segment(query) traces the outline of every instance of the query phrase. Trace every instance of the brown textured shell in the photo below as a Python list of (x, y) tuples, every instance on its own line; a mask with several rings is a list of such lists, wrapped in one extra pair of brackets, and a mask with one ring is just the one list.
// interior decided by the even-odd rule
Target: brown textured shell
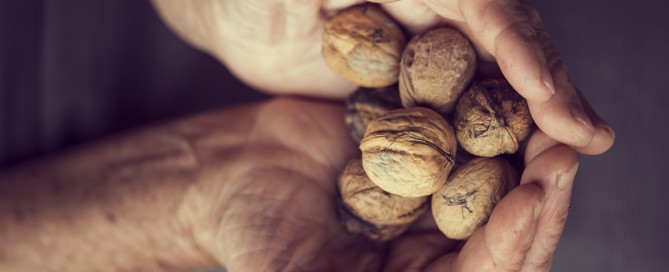
[(326, 22), (323, 36), (322, 55), (327, 65), (340, 76), (361, 86), (368, 87), (384, 87), (397, 82), (399, 73), (399, 62), (402, 49), (406, 41), (401, 28), (382, 10), (374, 4), (367, 4), (352, 7), (344, 10), (331, 18)]
[(467, 239), (481, 226), (486, 223), (495, 206), (507, 192), (518, 184), (518, 175), (511, 165), (505, 159), (498, 158), (475, 158), (456, 170), (449, 178), (446, 184), (435, 193), (432, 198), (432, 213), (439, 229), (448, 237), (452, 239)]
[(351, 135), (356, 143), (360, 143), (364, 135), (366, 129), (369, 122), (383, 115), (391, 110), (402, 108), (397, 87), (395, 84), (387, 87), (373, 89), (361, 88), (350, 95), (346, 101), (346, 105), (345, 120)]
[(466, 87), (472, 78), (476, 69), (476, 53), (469, 41), (458, 31), (450, 28), (442, 27), (417, 35), (408, 43), (403, 52), (400, 64), (400, 71), (399, 86), (402, 102), (405, 107), (422, 106), (431, 108), (443, 114), (451, 112), (455, 106), (458, 97)]
[(400, 235), (412, 223), (426, 212), (428, 207), (428, 197), (407, 198), (387, 193), (371, 182), (365, 173), (360, 159), (351, 159), (339, 178), (337, 186), (340, 193), (340, 218), (343, 224), (349, 232), (362, 234), (374, 240), (388, 240)]
[(430, 195), (444, 184), (453, 165), (457, 146), (453, 129), (450, 124), (437, 113), (429, 109), (418, 107), (417, 108), (401, 109), (390, 111), (385, 115), (369, 123), (364, 137), (360, 145), (364, 168), (371, 181), (388, 192), (406, 197), (417, 197)]
[(457, 138), (462, 148), (477, 156), (490, 157), (505, 153), (515, 153), (519, 147), (519, 143), (526, 138), (533, 123), (526, 100), (517, 93), (504, 79), (488, 79), (473, 84), (459, 99), (454, 120)]

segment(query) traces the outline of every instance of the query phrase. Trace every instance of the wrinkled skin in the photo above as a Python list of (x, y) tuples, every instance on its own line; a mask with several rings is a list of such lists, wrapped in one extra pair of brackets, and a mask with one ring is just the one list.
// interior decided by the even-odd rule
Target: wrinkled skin
[[(522, 175), (520, 186), (509, 193), (494, 211), (487, 225), (475, 233), (461, 249), (441, 235), (428, 216), (403, 236), (389, 244), (376, 244), (349, 235), (338, 225), (334, 210), (334, 183), (338, 173), (350, 156), (357, 155), (343, 124), (342, 110), (337, 106), (281, 99), (264, 107), (254, 124), (254, 133), (240, 155), (227, 153), (224, 157), (235, 158), (235, 174), (223, 185), (203, 177), (201, 195), (194, 194), (190, 202), (203, 202), (208, 209), (190, 223), (195, 226), (195, 235), (205, 252), (232, 271), (321, 270), (358, 271), (380, 270), (393, 271), (429, 270), (446, 271), (548, 271), (566, 219), (572, 185), (578, 163), (576, 151), (587, 154), (598, 154), (610, 149), (614, 139), (613, 130), (591, 108), (569, 79), (566, 68), (551, 43), (536, 10), (515, 0), (403, 0), (382, 6), (412, 34), (439, 24), (450, 24), (466, 34), (473, 42), (481, 59), (489, 64), (480, 66), (479, 72), (488, 73), (497, 67), (519, 93), (526, 98), (533, 118), (540, 129), (531, 136), (525, 152), (526, 167)], [(352, 0), (242, 0), (153, 0), (162, 17), (185, 40), (216, 57), (243, 81), (254, 87), (271, 93), (342, 99), (357, 87), (338, 77), (327, 68), (320, 55), (323, 16), (362, 1)], [(536, 210), (539, 218), (532, 220)]]
[[(565, 222), (572, 184), (579, 160), (574, 150), (558, 143), (538, 131), (530, 139), (525, 153), (526, 165), (520, 186), (511, 191), (496, 207), (487, 225), (476, 232), (461, 250), (456, 241), (448, 240), (437, 228), (430, 214), (426, 215), (405, 234), (392, 242), (376, 243), (359, 236), (350, 235), (340, 225), (336, 216), (336, 178), (350, 157), (359, 156), (342, 120), (343, 108), (337, 104), (289, 99), (278, 99), (246, 114), (255, 120), (247, 144), (212, 165), (220, 171), (203, 171), (195, 194), (188, 194), (183, 203), (200, 203), (201, 209), (186, 209), (192, 217), (187, 224), (194, 226), (193, 231), (200, 247), (215, 260), (232, 271), (391, 271), (548, 271), (552, 257)], [(216, 161), (203, 155), (203, 161)], [(533, 220), (535, 213), (539, 212), (537, 221)]]
[[(292, 94), (343, 99), (357, 87), (331, 72), (320, 55), (323, 24), (326, 16), (351, 5), (366, 2), (359, 0), (249, 0), (245, 1), (223, 0), (152, 0), (165, 22), (185, 40), (215, 57), (244, 82), (258, 89), (277, 94)], [(587, 154), (599, 154), (609, 149), (613, 143), (614, 133), (608, 124), (593, 111), (571, 82), (565, 65), (549, 38), (537, 11), (530, 5), (513, 0), (416, 0), (388, 1), (378, 0), (385, 10), (413, 34), (441, 24), (451, 25), (467, 35), (474, 45), (482, 61), (479, 70), (489, 74), (499, 69), (515, 89), (527, 99), (534, 121), (546, 134), (563, 143), (576, 147), (579, 152)]]

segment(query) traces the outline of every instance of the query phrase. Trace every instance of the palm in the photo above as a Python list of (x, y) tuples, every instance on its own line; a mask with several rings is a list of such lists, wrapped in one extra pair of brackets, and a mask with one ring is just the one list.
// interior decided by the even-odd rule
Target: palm
[[(339, 8), (339, 3), (352, 1), (274, 1), (261, 0), (241, 1), (189, 1), (153, 0), (166, 21), (186, 40), (210, 53), (226, 64), (235, 75), (248, 84), (258, 89), (281, 94), (289, 93), (332, 98), (342, 98), (355, 89), (355, 85), (342, 79), (329, 70), (321, 57), (320, 48), (324, 17), (321, 11), (328, 9), (335, 10)], [(191, 18), (184, 23), (184, 14)]]
[[(268, 129), (262, 133), (278, 135), (287, 140), (272, 148), (279, 151), (271, 155), (283, 159), (283, 163), (267, 166), (264, 161), (254, 160), (256, 170), (240, 178), (240, 185), (234, 194), (238, 196), (228, 206), (240, 209), (229, 216), (220, 231), (224, 233), (221, 243), (227, 245), (234, 244), (233, 258), (224, 258), (231, 271), (268, 271), (284, 268), (289, 271), (298, 270), (317, 271), (335, 269), (339, 271), (360, 271), (379, 270), (383, 267), (390, 268), (383, 263), (389, 259), (392, 265), (403, 265), (397, 258), (387, 259), (388, 255), (409, 252), (420, 256), (403, 255), (400, 260), (427, 261), (453, 248), (453, 243), (448, 242), (433, 226), (417, 229), (391, 245), (371, 242), (365, 238), (348, 234), (340, 225), (337, 217), (335, 204), (336, 194), (334, 182), (349, 157), (355, 156), (355, 149), (344, 127), (341, 109), (335, 106), (292, 101), (271, 106), (272, 117), (257, 125)], [(275, 143), (257, 143), (261, 146)]]
[(263, 107), (255, 124), (256, 128), (238, 164), (247, 166), (232, 179), (224, 192), (213, 199), (227, 198), (222, 212), (215, 212), (210, 218), (220, 218), (215, 235), (215, 256), (232, 271), (316, 270), (361, 271), (389, 270), (404, 271), (411, 268), (426, 268), (442, 270), (456, 270), (456, 264), (466, 271), (468, 264), (476, 267), (496, 265), (499, 257), (521, 258), (510, 265), (522, 265), (525, 256), (516, 252), (531, 245), (535, 226), (526, 215), (533, 213), (532, 203), (542, 197), (539, 189), (533, 185), (518, 187), (498, 206), (489, 225), (475, 234), (461, 251), (456, 251), (458, 243), (447, 239), (439, 232), (428, 214), (401, 237), (389, 243), (374, 243), (362, 237), (350, 235), (340, 226), (336, 213), (335, 179), (349, 158), (359, 155), (348, 134), (342, 119), (342, 108), (336, 105), (288, 99), (280, 99)]

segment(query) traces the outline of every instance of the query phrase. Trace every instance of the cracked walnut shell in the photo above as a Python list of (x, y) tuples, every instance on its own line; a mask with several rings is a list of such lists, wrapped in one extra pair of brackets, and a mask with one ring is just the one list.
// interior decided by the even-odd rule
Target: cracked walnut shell
[(401, 98), (404, 107), (422, 106), (433, 109), (443, 114), (451, 113), (459, 96), (470, 82), (476, 69), (476, 54), (474, 49), (467, 38), (455, 29), (442, 27), (417, 35), (408, 43), (403, 52), (400, 64), (400, 71), (399, 86)]
[(507, 81), (499, 79), (489, 79), (474, 83), (461, 97), (458, 102), (454, 122), (458, 141), (463, 149), (474, 155), (486, 157), (492, 157), (506, 153), (514, 153), (519, 149), (519, 144), (527, 137), (533, 123), (526, 100), (517, 93)]
[(348, 162), (339, 179), (337, 185), (340, 194), (339, 207), (340, 220), (349, 233), (362, 234), (371, 239), (383, 241), (397, 237), (407, 229), (410, 225), (428, 210), (428, 197), (406, 198), (386, 192), (371, 182), (365, 173), (360, 159), (353, 159)]
[(449, 239), (467, 239), (481, 226), (487, 222), (494, 208), (504, 195), (518, 184), (518, 176), (515, 170), (504, 158), (477, 158), (472, 160), (456, 170), (449, 178), (446, 184), (435, 193), (432, 198), (432, 212), (438, 227)]
[(332, 17), (326, 22), (322, 42), (322, 54), (325, 62), (334, 72), (343, 78), (364, 87), (385, 87), (398, 81), (400, 55), (406, 41), (403, 32), (397, 23), (381, 9), (377, 5), (367, 4), (352, 7), (344, 10)]
[(395, 194), (406, 197), (417, 197), (430, 195), (443, 185), (447, 178), (453, 165), (457, 146), (452, 126), (437, 113), (429, 109), (418, 107), (390, 111), (385, 115), (369, 123), (364, 137), (360, 145), (364, 168), (371, 181), (386, 191)]

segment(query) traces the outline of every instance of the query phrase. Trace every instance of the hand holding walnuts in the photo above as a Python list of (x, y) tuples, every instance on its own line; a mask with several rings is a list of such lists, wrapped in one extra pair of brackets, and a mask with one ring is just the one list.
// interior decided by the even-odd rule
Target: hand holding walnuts
[[(395, 86), (374, 90), (359, 90), (347, 100), (347, 122), (354, 140), (360, 139), (360, 130), (366, 129), (360, 143), (363, 169), (369, 181), (387, 194), (400, 198), (423, 197), (432, 194), (432, 206), (433, 216), (440, 230), (450, 239), (466, 239), (487, 222), (495, 206), (505, 194), (518, 184), (518, 176), (508, 162), (495, 156), (515, 153), (528, 134), (533, 124), (526, 101), (503, 79), (481, 79), (471, 82), (476, 65), (476, 57), (470, 43), (457, 31), (447, 28), (438, 28), (414, 37), (404, 49), (400, 63), (399, 82), (400, 99), (405, 109), (397, 109), (396, 98), (388, 99), (388, 90), (394, 90)], [(343, 220), (344, 225), (351, 232), (364, 234), (373, 239), (388, 239), (404, 230), (395, 226), (388, 228), (372, 227), (357, 220)], [(463, 149), (460, 153), (467, 155), (454, 173), (450, 173), (456, 160), (458, 143)], [(342, 218), (358, 218), (348, 209), (340, 209)], [(473, 160), (466, 158), (473, 155)]]

